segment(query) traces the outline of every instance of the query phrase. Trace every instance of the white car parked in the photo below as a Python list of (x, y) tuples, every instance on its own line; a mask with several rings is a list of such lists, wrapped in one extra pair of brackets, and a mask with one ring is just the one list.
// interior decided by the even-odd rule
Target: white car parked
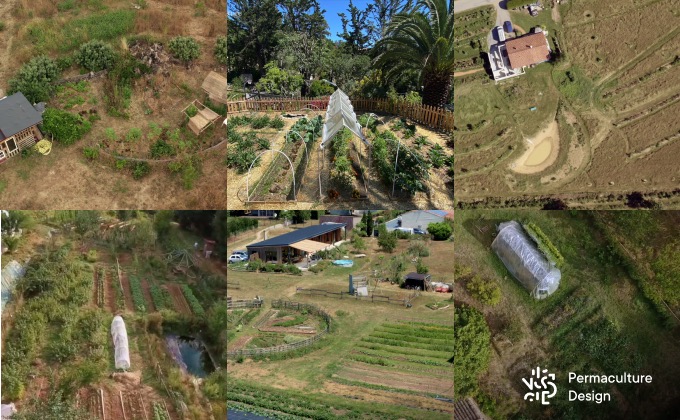
[(229, 258), (229, 263), (236, 263), (243, 262), (248, 260), (248, 258), (246, 255), (238, 254), (232, 254)]

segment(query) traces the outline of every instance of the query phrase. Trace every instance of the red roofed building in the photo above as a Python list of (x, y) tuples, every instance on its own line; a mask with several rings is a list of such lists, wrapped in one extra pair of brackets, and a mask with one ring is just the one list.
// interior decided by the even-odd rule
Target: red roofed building
[(509, 63), (512, 69), (520, 69), (544, 62), (549, 61), (551, 57), (551, 51), (545, 34), (541, 31), (508, 40), (504, 43)]

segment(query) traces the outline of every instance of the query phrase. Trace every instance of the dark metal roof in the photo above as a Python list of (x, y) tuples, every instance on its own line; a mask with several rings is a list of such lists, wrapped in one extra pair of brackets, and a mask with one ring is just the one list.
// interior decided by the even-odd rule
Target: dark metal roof
[(431, 276), (428, 274), (420, 274), (416, 272), (411, 272), (406, 275), (406, 279), (419, 280), (426, 280), (430, 278)]
[(10, 137), (27, 128), (36, 125), (42, 121), (41, 115), (28, 101), (22, 93), (19, 92), (0, 100), (0, 140)]
[(262, 247), (270, 247), (287, 246), (300, 241), (318, 236), (344, 227), (347, 225), (343, 223), (329, 223), (325, 224), (315, 225), (303, 228), (256, 243), (247, 246), (247, 248)]

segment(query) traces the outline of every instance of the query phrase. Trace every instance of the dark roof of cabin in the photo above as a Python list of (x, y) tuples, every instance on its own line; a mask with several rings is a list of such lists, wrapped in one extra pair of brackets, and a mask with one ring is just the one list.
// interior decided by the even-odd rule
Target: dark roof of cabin
[(10, 137), (29, 127), (36, 125), (42, 121), (42, 116), (28, 101), (22, 93), (19, 92), (0, 100), (0, 140)]
[(419, 280), (426, 280), (430, 278), (431, 276), (428, 274), (422, 274), (415, 272), (411, 272), (406, 275), (406, 279)]
[(264, 247), (270, 247), (287, 246), (300, 241), (318, 236), (344, 227), (347, 225), (343, 223), (329, 223), (325, 224), (315, 225), (299, 229), (256, 243), (247, 246), (247, 248)]

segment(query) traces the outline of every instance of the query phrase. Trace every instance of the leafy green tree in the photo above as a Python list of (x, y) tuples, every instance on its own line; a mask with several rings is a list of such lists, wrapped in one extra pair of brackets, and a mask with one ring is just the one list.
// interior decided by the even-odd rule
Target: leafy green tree
[(20, 241), (20, 237), (18, 237), (6, 236), (2, 238), (7, 247), (7, 251), (9, 254), (13, 254), (17, 249), (19, 245)]
[(397, 235), (393, 232), (388, 232), (384, 224), (380, 224), (379, 228), (378, 245), (383, 251), (391, 253), (396, 249), (397, 243)]
[(474, 395), (478, 387), (478, 377), (488, 369), (491, 352), (490, 347), (490, 331), (482, 313), (471, 307), (455, 307), (454, 326), (454, 370), (456, 374), (456, 392), (460, 397)]
[(173, 219), (174, 215), (174, 211), (170, 210), (161, 210), (156, 212), (153, 218), (153, 222), (154, 228), (159, 239), (165, 238), (171, 230), (171, 223)]
[(466, 288), (471, 295), (482, 303), (491, 306), (496, 306), (501, 301), (501, 292), (499, 284), (492, 280), (486, 280), (476, 274), (466, 285)]
[(651, 291), (651, 293), (647, 292), (654, 299), (658, 301), (663, 301), (672, 306), (680, 305), (680, 242), (674, 242), (667, 245), (662, 249), (657, 258), (653, 263), (652, 267), (655, 273), (654, 281), (645, 288)]
[(231, 0), (227, 2), (228, 12), (228, 22), (229, 34), (227, 38), (230, 61), (229, 67), (238, 71), (247, 71), (251, 69), (257, 69), (261, 75), (265, 73), (265, 64), (273, 59), (280, 36), (279, 30), (282, 26), (282, 15), (277, 6), (277, 0)]
[(188, 63), (199, 57), (200, 53), (200, 46), (194, 38), (185, 36), (179, 36), (171, 39), (168, 45), (170, 51), (174, 57), (186, 63)]
[(405, 259), (404, 259), (403, 255), (398, 255), (392, 257), (389, 262), (387, 270), (388, 278), (392, 281), (400, 285), (402, 285), (404, 281), (403, 275), (407, 268), (407, 264)]
[(216, 241), (215, 252), (218, 257), (223, 260), (227, 259), (226, 239), (228, 235), (227, 214), (227, 210), (220, 210), (215, 212), (212, 224), (212, 233), (211, 237)]
[(366, 218), (366, 232), (367, 236), (373, 236), (373, 232), (375, 227), (375, 223), (374, 221), (372, 212), (369, 210), (366, 214), (365, 212)]
[[(314, 38), (305, 32), (295, 32), (293, 33), (285, 33), (279, 40), (280, 44), (277, 56), (283, 64), (283, 68), (297, 71), (301, 74), (303, 79), (302, 90), (302, 96), (309, 95), (307, 83), (313, 75), (319, 74), (324, 63), (324, 57), (329, 54), (327, 45), (325, 41), (320, 39)], [(324, 96), (322, 95), (333, 93), (334, 89), (333, 87), (316, 79), (311, 85), (315, 91), (311, 96)]]
[(362, 236), (358, 234), (354, 234), (352, 237), (351, 243), (355, 250), (360, 251), (362, 251), (366, 249), (366, 243)]
[(10, 210), (5, 212), (1, 212), (1, 223), (3, 236), (9, 236), (20, 229), (26, 229), (33, 226), (34, 222), (30, 214), (22, 211), (14, 210)]
[(91, 210), (75, 210), (74, 221), (76, 233), (83, 235), (89, 232), (94, 232), (99, 225), (100, 217), (99, 211)]
[(353, 55), (361, 54), (362, 52), (366, 51), (369, 45), (371, 28), (368, 17), (371, 9), (361, 10), (354, 5), (352, 0), (350, 0), (348, 5), (349, 19), (345, 13), (338, 14), (341, 20), (342, 28), (343, 32), (336, 34), (344, 40), (344, 47), (346, 51)]
[(434, 240), (447, 240), (453, 233), (453, 229), (449, 223), (445, 222), (439, 222), (437, 223), (432, 223), (428, 226), (427, 231), (432, 235)]
[(31, 102), (35, 103), (48, 100), (54, 92), (54, 86), (51, 84), (58, 79), (59, 71), (55, 62), (51, 59), (45, 56), (37, 56), (32, 59), (21, 67), (15, 78), (9, 80), (9, 94), (20, 92)]
[(374, 0), (367, 9), (372, 22), (369, 35), (370, 39), (375, 42), (383, 36), (385, 29), (395, 14), (401, 10), (410, 10), (413, 6), (413, 0), (391, 0)]
[(422, 274), (426, 274), (429, 272), (429, 268), (423, 263), (421, 259), (418, 259), (418, 261), (416, 265), (416, 269), (417, 273)]
[(98, 71), (111, 68), (113, 67), (115, 59), (115, 54), (111, 45), (98, 40), (94, 40), (82, 45), (75, 56), (76, 62), (89, 71)]
[(381, 69), (388, 80), (392, 80), (405, 71), (416, 71), (423, 86), (423, 104), (442, 108), (447, 103), (452, 87), (452, 78), (454, 67), (454, 25), (453, 0), (417, 0), (414, 8), (395, 15), (385, 30), (385, 36), (376, 43), (374, 65)]
[(227, 53), (227, 36), (222, 36), (217, 38), (216, 45), (215, 44), (214, 54), (218, 62), (226, 65), (228, 60)]
[(318, 0), (278, 0), (279, 5), (283, 12), (283, 20), (282, 29), (287, 32), (304, 34), (316, 39), (323, 39), (329, 34), (328, 29), (328, 24), (324, 16), (325, 10), (320, 7)]
[(259, 80), (256, 85), (258, 90), (284, 96), (299, 92), (303, 84), (303, 77), (298, 71), (283, 70), (278, 67), (275, 62), (270, 62), (265, 67), (266, 75)]

